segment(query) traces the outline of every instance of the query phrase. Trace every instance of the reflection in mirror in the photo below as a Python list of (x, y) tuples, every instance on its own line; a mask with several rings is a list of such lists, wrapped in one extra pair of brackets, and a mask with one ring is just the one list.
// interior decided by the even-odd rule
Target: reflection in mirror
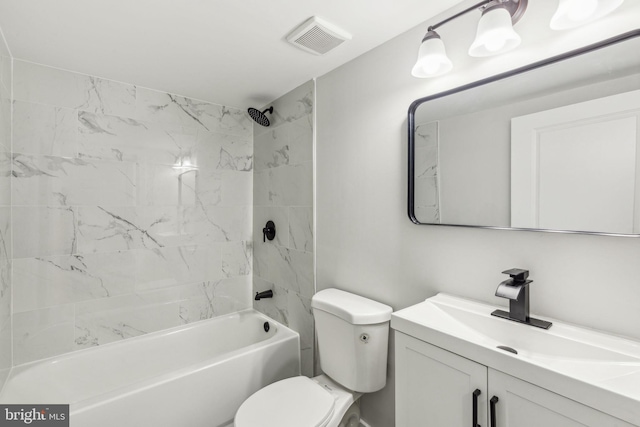
[(512, 72), (415, 101), (409, 109), (409, 217), (416, 223), (500, 228), (533, 229), (623, 235), (640, 235), (640, 55), (640, 30)]

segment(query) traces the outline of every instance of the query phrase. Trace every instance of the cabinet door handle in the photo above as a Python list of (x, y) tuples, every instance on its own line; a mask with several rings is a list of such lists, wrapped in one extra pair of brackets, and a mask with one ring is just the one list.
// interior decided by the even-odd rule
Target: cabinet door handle
[(497, 427), (496, 418), (496, 404), (499, 400), (498, 396), (493, 396), (490, 400), (490, 414), (491, 422), (490, 427)]
[(481, 389), (476, 389), (472, 394), (472, 427), (482, 427), (477, 423), (478, 413), (478, 397), (481, 393)]

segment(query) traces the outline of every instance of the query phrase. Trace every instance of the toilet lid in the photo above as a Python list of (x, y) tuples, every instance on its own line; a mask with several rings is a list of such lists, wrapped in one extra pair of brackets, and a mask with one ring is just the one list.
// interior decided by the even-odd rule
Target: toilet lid
[(317, 383), (307, 377), (301, 376), (278, 381), (256, 392), (245, 401), (236, 413), (235, 422), (235, 427), (322, 427), (326, 425), (333, 414), (334, 404), (334, 398), (330, 393)]

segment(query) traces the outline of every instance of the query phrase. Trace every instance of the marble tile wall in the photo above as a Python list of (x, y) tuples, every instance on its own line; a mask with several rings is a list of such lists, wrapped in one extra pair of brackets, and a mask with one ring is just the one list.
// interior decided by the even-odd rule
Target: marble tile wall
[[(274, 106), (274, 113), (268, 116), (271, 122), (270, 128), (254, 124), (254, 230), (254, 266), (253, 279), (254, 293), (273, 288), (274, 298), (254, 302), (254, 308), (285, 324), (300, 333), (301, 343), (302, 373), (313, 377), (314, 326), (310, 303), (315, 290), (314, 273), (313, 216), (313, 136), (314, 116), (313, 112), (314, 82), (310, 81), (264, 107)], [(268, 220), (274, 220), (277, 232), (274, 241), (263, 242), (262, 230)]]
[(12, 57), (0, 32), (0, 389), (2, 388), (12, 365), (11, 318), (11, 293), (12, 289), (11, 282), (11, 190), (10, 183), (11, 127), (11, 99), (12, 77)]
[[(253, 128), (245, 111), (121, 83), (19, 61), (14, 61), (13, 152), (3, 162), (5, 169), (10, 168), (13, 220), (13, 365), (127, 338), (251, 307), (252, 258)], [(6, 227), (6, 220), (0, 223), (0, 234)], [(7, 191), (5, 178), (0, 191)]]
[(421, 222), (432, 223), (440, 223), (439, 177), (439, 145), (438, 122), (430, 122), (416, 125), (415, 138), (415, 190), (414, 211), (416, 216)]

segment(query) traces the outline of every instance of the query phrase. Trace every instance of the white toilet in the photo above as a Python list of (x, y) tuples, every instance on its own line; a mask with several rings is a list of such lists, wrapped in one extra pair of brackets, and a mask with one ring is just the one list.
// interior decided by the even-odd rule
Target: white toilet
[(235, 427), (355, 427), (359, 425), (360, 413), (357, 401), (363, 393), (378, 391), (385, 387), (389, 322), (392, 311), (391, 307), (366, 298), (336, 289), (327, 289), (317, 293), (311, 300), (317, 335), (320, 365), (325, 374), (312, 378), (300, 376), (279, 381), (261, 389), (248, 398), (237, 411), (234, 422)]

